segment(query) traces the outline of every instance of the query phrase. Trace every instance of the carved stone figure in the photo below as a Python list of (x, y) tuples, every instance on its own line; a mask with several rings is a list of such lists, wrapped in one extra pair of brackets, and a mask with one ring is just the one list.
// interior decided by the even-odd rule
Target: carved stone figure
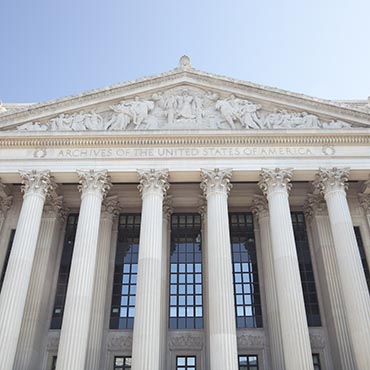
[(182, 90), (182, 95), (178, 95), (176, 98), (177, 102), (179, 108), (177, 112), (177, 118), (191, 119), (195, 118), (195, 116), (193, 112), (193, 106), (194, 100), (193, 96), (189, 95), (189, 93), (187, 89)]
[(3, 113), (7, 111), (5, 107), (4, 108), (3, 103), (4, 102), (0, 101), (0, 113)]

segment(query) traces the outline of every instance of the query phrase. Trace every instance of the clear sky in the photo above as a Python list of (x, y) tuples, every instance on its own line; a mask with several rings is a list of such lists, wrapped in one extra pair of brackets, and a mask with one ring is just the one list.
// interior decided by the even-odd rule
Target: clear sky
[(370, 94), (370, 0), (153, 0), (0, 0), (0, 100), (7, 102), (36, 102), (60, 97), (166, 71), (175, 67), (181, 54), (189, 55), (194, 67), (205, 71), (329, 99), (366, 99)]

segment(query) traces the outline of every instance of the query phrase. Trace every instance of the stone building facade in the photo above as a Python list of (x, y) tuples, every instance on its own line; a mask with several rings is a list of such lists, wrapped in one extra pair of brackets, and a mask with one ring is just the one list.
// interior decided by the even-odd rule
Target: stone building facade
[(0, 115), (0, 370), (7, 370), (171, 370), (370, 370), (370, 180), (370, 108), (367, 101), (328, 101), (202, 72), (192, 67), (189, 58), (182, 56), (178, 67), (166, 73), (48, 102), (28, 105), (2, 104)]

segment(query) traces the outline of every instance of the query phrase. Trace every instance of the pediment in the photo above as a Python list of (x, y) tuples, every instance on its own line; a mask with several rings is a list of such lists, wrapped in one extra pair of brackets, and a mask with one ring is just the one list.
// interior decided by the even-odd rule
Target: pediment
[(178, 68), (160, 75), (113, 86), (49, 102), (32, 105), (26, 109), (13, 113), (1, 113), (0, 118), (0, 131), (86, 131), (195, 130), (218, 129), (222, 130), (309, 129), (332, 129), (357, 127), (370, 127), (370, 114), (338, 105), (330, 101), (322, 100), (250, 83), (213, 75), (193, 69), (187, 61), (182, 60)]

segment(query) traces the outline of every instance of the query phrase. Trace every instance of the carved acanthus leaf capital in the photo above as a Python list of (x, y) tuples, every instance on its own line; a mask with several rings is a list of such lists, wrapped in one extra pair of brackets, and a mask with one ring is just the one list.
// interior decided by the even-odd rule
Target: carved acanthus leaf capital
[(318, 215), (322, 214), (326, 212), (327, 208), (325, 200), (321, 194), (308, 194), (307, 199), (304, 204), (303, 209), (307, 220), (311, 222), (313, 217), (316, 215)]
[(202, 220), (205, 220), (207, 216), (207, 200), (205, 196), (204, 195), (200, 195), (202, 196), (199, 196), (199, 199), (198, 212), (201, 216)]
[(370, 194), (359, 193), (358, 196), (359, 202), (361, 206), (364, 210), (366, 215), (370, 215)]
[(232, 184), (230, 183), (232, 174), (232, 169), (221, 169), (217, 168), (212, 170), (204, 169), (201, 170), (201, 182), (200, 187), (203, 192), (205, 197), (207, 197), (211, 194), (216, 193), (222, 193), (227, 196), (232, 188)]
[(43, 211), (43, 217), (59, 217), (61, 221), (65, 221), (68, 210), (65, 206), (64, 203), (64, 199), (62, 195), (57, 195), (56, 192), (52, 192), (52, 194), (46, 199)]
[(108, 218), (112, 218), (118, 215), (120, 211), (118, 196), (111, 196), (107, 197), (103, 200), (101, 209), (102, 217)]
[(173, 201), (172, 196), (167, 194), (164, 198), (163, 203), (163, 217), (168, 220), (170, 220), (172, 214), (174, 209), (173, 208)]
[(12, 204), (13, 197), (12, 196), (9, 196), (5, 197), (0, 197), (0, 215), (5, 215), (11, 206)]
[(44, 197), (50, 192), (57, 187), (52, 176), (50, 176), (50, 170), (43, 171), (39, 171), (35, 170), (27, 171), (20, 170), (19, 173), (22, 179), (22, 184), (21, 191), (25, 193), (25, 195), (32, 194), (30, 193), (38, 194)]
[(139, 181), (138, 189), (142, 196), (145, 196), (146, 194), (156, 192), (164, 197), (170, 187), (168, 180), (169, 174), (167, 169), (160, 170), (151, 169), (147, 170), (137, 170)]
[(259, 219), (270, 216), (269, 215), (269, 211), (268, 204), (267, 200), (265, 196), (257, 195), (256, 194), (253, 198), (253, 204), (251, 209), (252, 211), (257, 217)]
[(324, 196), (330, 192), (337, 191), (346, 191), (348, 187), (348, 182), (350, 170), (349, 168), (339, 168), (333, 167), (335, 168), (320, 168), (319, 172), (316, 176), (315, 180), (312, 185)]
[(94, 193), (99, 196), (103, 198), (106, 196), (112, 185), (110, 179), (110, 177), (107, 170), (99, 170), (99, 171), (90, 169), (92, 170), (76, 170), (79, 178), (79, 182), (78, 189), (81, 193), (82, 191), (83, 196), (88, 193)]
[(291, 168), (282, 169), (278, 168), (273, 169), (267, 168), (262, 168), (260, 176), (260, 180), (258, 184), (264, 194), (267, 198), (271, 193), (278, 192), (287, 192), (288, 194), (291, 189), (292, 184), (290, 183), (293, 175), (293, 169)]

